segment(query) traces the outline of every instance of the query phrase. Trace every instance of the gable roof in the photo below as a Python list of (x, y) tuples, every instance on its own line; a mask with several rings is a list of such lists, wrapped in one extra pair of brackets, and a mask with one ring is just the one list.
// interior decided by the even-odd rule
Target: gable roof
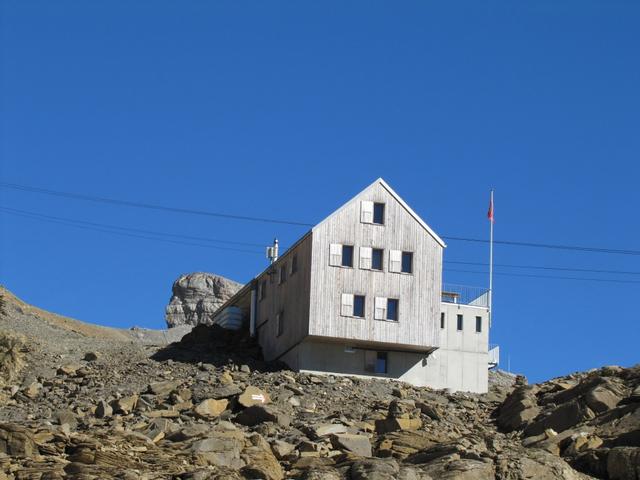
[(434, 238), (434, 240), (444, 248), (446, 248), (446, 244), (427, 224), (382, 178), (379, 178), (364, 189), (323, 220), (313, 227), (313, 230), (336, 215), (352, 202), (356, 200), (361, 195), (370, 189), (377, 185), (382, 186), (414, 219), (420, 225), (426, 230), (428, 234)]

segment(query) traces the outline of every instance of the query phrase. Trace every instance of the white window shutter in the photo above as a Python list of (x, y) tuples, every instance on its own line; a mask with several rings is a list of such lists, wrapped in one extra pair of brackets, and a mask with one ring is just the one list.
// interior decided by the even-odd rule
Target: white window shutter
[(374, 202), (370, 201), (361, 201), (361, 223), (373, 223)]
[(374, 319), (382, 320), (386, 319), (387, 299), (386, 297), (375, 297)]
[(354, 296), (353, 294), (345, 294), (343, 293), (341, 297), (341, 316), (353, 316), (353, 312)]
[(402, 264), (402, 251), (398, 250), (390, 250), (389, 261), (389, 272), (401, 272)]
[(360, 255), (359, 266), (362, 269), (371, 269), (372, 263), (372, 247), (360, 247), (359, 250)]
[(329, 265), (334, 266), (340, 266), (342, 262), (342, 244), (330, 244), (330, 254)]

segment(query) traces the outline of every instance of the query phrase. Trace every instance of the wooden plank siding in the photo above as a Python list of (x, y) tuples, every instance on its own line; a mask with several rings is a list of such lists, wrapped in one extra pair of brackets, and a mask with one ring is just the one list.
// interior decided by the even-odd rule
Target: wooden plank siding
[[(274, 360), (304, 338), (308, 333), (309, 308), (310, 304), (311, 249), (312, 245), (312, 236), (310, 232), (286, 252), (268, 269), (256, 278), (258, 286), (262, 280), (266, 280), (266, 297), (262, 300), (258, 299), (256, 321), (258, 340), (261, 346), (266, 360)], [(285, 283), (279, 284), (280, 268), (286, 263), (287, 277)], [(277, 314), (283, 312), (283, 330), (280, 336), (277, 331)], [(291, 275), (291, 264), (293, 255), (297, 255), (297, 272)]]
[[(441, 296), (443, 247), (409, 212), (381, 182), (375, 182), (352, 200), (312, 229), (311, 296), (308, 334), (314, 336), (437, 348), (439, 341), (438, 326)], [(399, 298), (399, 322), (374, 320), (374, 297)], [(341, 293), (366, 295), (365, 318), (344, 317), (340, 315)], [(354, 268), (330, 266), (329, 252), (331, 243), (354, 245)], [(384, 248), (383, 271), (364, 270), (359, 268), (359, 247)], [(391, 249), (413, 252), (413, 274), (389, 273), (389, 257)], [(385, 203), (385, 225), (361, 223), (361, 204), (363, 200)]]

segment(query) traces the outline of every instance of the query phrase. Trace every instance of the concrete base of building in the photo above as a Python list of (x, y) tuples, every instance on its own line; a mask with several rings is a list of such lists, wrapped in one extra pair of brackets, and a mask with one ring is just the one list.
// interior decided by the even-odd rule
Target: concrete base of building
[[(315, 340), (305, 340), (281, 358), (293, 370), (317, 373), (403, 381), (413, 385), (463, 392), (486, 393), (488, 389), (488, 352), (470, 352), (458, 350), (439, 349), (429, 354), (412, 352), (376, 350), (375, 347), (352, 347), (348, 344), (332, 343)], [(378, 353), (385, 354), (382, 361), (378, 357)]]

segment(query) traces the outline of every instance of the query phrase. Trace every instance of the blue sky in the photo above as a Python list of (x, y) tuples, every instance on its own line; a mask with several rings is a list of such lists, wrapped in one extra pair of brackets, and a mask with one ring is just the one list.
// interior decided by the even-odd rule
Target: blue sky
[[(640, 63), (638, 59), (640, 3), (634, 1), (438, 2), (328, 2), (6, 1), (2, 2), (2, 88), (1, 173), (3, 182), (170, 206), (315, 223), (378, 177), (383, 177), (441, 236), (488, 237), (486, 213), (489, 187), (496, 188), (496, 239), (639, 250)], [(161, 327), (173, 280), (183, 272), (210, 271), (244, 282), (266, 265), (260, 246), (233, 246), (251, 252), (238, 252), (129, 237), (12, 215), (0, 212), (1, 232), (0, 282), (30, 303), (62, 314), (106, 325)], [(637, 362), (639, 284), (510, 276), (506, 274), (599, 278), (640, 282), (640, 256), (542, 249), (497, 245), (495, 263), (637, 272), (629, 275), (496, 267), (493, 342), (502, 345), (503, 363), (535, 380), (608, 364), (630, 365)], [(1, 206), (53, 216), (133, 228), (267, 245), (275, 235), (285, 244), (293, 243), (307, 228), (126, 208), (0, 188)], [(487, 279), (484, 267), (446, 263), (445, 281), (486, 287)], [(449, 240), (446, 261), (487, 262), (487, 245)]]

